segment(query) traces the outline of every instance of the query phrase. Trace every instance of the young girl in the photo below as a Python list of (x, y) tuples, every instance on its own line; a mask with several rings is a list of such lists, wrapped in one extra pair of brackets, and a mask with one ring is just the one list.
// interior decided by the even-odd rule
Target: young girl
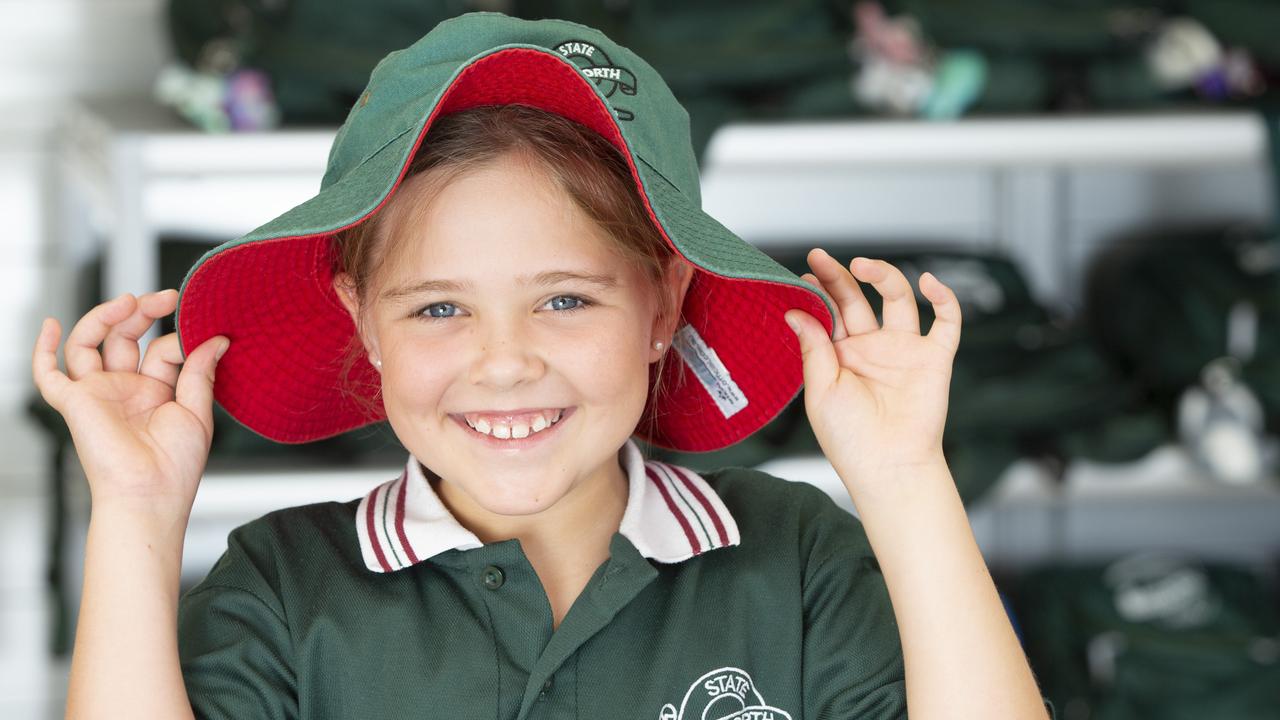
[[(847, 266), (815, 248), (807, 257), (814, 272), (797, 278), (701, 211), (687, 116), (651, 66), (592, 28), (556, 20), (528, 21), (476, 12), (446, 22), (379, 64), (334, 142), (319, 194), (273, 221), (201, 258), (177, 291), (121, 296), (86, 313), (67, 338), (65, 375), (57, 368), (58, 323), (46, 320), (32, 354), (35, 383), (70, 426), (93, 498), (67, 717), (260, 718), (550, 717), (696, 719), (873, 718), (1045, 718), (1046, 710), (974, 541), (941, 451), (951, 364), (960, 337), (961, 313), (952, 291), (926, 272), (919, 283), (937, 318), (922, 336), (914, 292), (900, 270), (860, 257)], [(244, 425), (280, 443), (312, 441), (386, 418), (409, 453), (403, 473), (360, 498), (277, 510), (232, 531), (228, 549), (202, 583), (178, 598), (183, 533), (210, 447), (214, 398)], [(815, 488), (742, 467), (700, 473), (644, 458), (633, 437), (686, 452), (724, 448), (763, 426), (791, 401), (804, 382), (806, 411), (822, 447), (860, 510), (860, 522)], [(138, 336), (177, 306), (178, 332), (150, 342), (139, 368)], [(871, 283), (884, 298), (882, 327), (854, 278)]]

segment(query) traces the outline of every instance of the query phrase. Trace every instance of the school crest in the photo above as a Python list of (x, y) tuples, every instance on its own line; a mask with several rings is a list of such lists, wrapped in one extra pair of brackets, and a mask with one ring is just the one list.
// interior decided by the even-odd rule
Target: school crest
[(669, 702), (660, 709), (658, 720), (792, 720), (789, 713), (766, 703), (757, 690), (749, 674), (743, 670), (731, 667), (725, 667), (708, 672), (695, 680), (683, 697), (678, 708)]
[[(575, 63), (586, 77), (590, 78), (597, 86), (605, 97), (612, 99), (616, 92), (633, 97), (637, 91), (637, 82), (635, 76), (629, 69), (615, 65), (601, 49), (591, 43), (577, 40), (569, 40), (556, 45), (556, 51)], [(634, 113), (614, 106), (619, 120), (634, 120)]]

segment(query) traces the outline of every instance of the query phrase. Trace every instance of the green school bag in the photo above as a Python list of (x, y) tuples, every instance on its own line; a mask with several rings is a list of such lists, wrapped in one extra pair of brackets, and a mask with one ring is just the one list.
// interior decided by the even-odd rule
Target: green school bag
[(340, 0), (169, 0), (166, 24), (176, 57), (197, 69), (220, 73), (243, 67), (255, 68), (268, 74), (284, 125), (340, 125), (366, 85), (373, 67), (388, 53), (413, 43), (442, 20), (479, 8), (486, 3), (467, 0), (377, 0), (373, 2), (344, 2)]
[(1030, 661), (1045, 694), (1064, 717), (1086, 717), (1095, 720), (1201, 720), (1280, 720), (1280, 625), (1274, 583), (1246, 567), (1163, 554), (1133, 554), (1110, 563), (1043, 567), (1021, 575), (1012, 591)]
[(1123, 236), (1098, 251), (1087, 270), (1085, 296), (1086, 314), (1101, 346), (1119, 369), (1141, 383), (1155, 401), (1171, 413), (1184, 389), (1197, 383), (1205, 366), (1216, 358), (1234, 354), (1240, 361), (1241, 380), (1261, 400), (1269, 432), (1280, 432), (1280, 232), (1248, 223), (1146, 229)]
[[(976, 113), (1028, 111), (1176, 107), (1205, 100), (1189, 87), (1166, 87), (1153, 69), (1146, 51), (1172, 20), (1192, 19), (1225, 50), (1245, 50), (1259, 65), (1264, 75), (1280, 61), (1272, 29), (1280, 25), (1280, 5), (1270, 0), (1010, 0), (884, 0), (887, 12), (912, 16), (928, 39), (943, 49), (968, 49), (981, 54), (987, 66), (987, 83), (971, 109)], [(1250, 99), (1232, 94), (1216, 100), (1249, 107)], [(1190, 53), (1186, 36), (1173, 43)]]
[(693, 144), (700, 157), (714, 129), (731, 120), (750, 118), (858, 114), (849, 86), (853, 66), (846, 46), (853, 32), (847, 3), (829, 0), (777, 3), (760, 0), (718, 0), (690, 3), (674, 0), (634, 0), (604, 3), (584, 0), (445, 0), (441, 2), (385, 0), (357, 3), (334, 0), (169, 0), (167, 25), (176, 56), (192, 67), (221, 74), (245, 66), (263, 71), (270, 79), (284, 125), (338, 125), (362, 91), (374, 66), (383, 56), (418, 39), (440, 21), (474, 10), (495, 10), (526, 19), (555, 17), (596, 27), (651, 62), (690, 113)]

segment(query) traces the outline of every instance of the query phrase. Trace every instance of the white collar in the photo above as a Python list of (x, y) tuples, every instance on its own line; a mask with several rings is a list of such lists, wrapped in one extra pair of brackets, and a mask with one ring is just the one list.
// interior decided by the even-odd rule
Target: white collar
[[(618, 532), (627, 538), (644, 557), (665, 563), (676, 563), (713, 549), (740, 544), (739, 528), (721, 499), (701, 475), (683, 466), (645, 459), (635, 441), (629, 438), (620, 451), (629, 484), (628, 502)], [(480, 547), (484, 544), (452, 516), (435, 493), (416, 458), (410, 453), (401, 476), (377, 486), (362, 498), (354, 519), (365, 565), (374, 572), (389, 572), (410, 566), (450, 549), (466, 550)]]

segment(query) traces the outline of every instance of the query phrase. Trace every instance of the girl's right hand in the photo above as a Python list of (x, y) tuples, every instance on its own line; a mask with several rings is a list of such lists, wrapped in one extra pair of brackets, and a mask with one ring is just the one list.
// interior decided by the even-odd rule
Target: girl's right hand
[(188, 515), (207, 461), (213, 433), (212, 407), (215, 366), (230, 340), (222, 335), (209, 338), (183, 359), (176, 332), (152, 340), (139, 367), (138, 340), (157, 318), (173, 313), (179, 293), (171, 289), (136, 297), (127, 293), (93, 308), (76, 323), (68, 337), (65, 351), (67, 374), (59, 370), (56, 353), (61, 331), (57, 319), (45, 318), (32, 357), (33, 378), (42, 396), (66, 421), (89, 484), (94, 504), (119, 502), (151, 510)]

